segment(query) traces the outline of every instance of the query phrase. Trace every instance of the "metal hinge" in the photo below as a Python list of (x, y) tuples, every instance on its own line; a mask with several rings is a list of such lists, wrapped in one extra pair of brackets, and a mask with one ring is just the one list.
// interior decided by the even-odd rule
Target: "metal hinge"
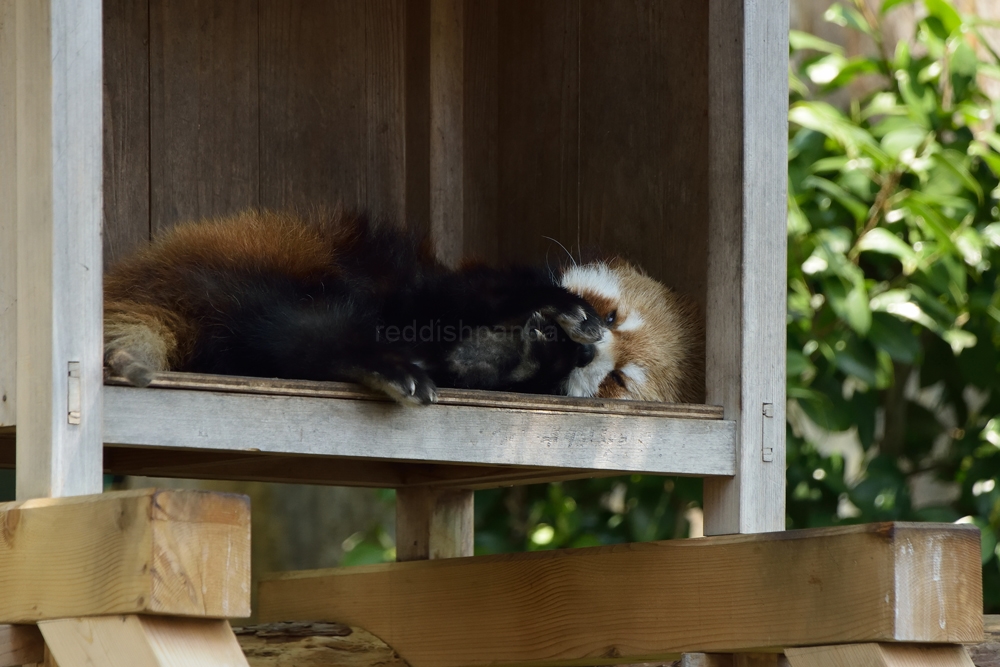
[(68, 392), (67, 396), (68, 402), (68, 424), (81, 424), (81, 377), (80, 362), (71, 360), (68, 364), (68, 381), (67, 388)]
[(764, 403), (762, 411), (763, 415), (762, 424), (762, 458), (763, 462), (773, 462), (774, 458), (773, 435), (774, 407), (773, 403)]

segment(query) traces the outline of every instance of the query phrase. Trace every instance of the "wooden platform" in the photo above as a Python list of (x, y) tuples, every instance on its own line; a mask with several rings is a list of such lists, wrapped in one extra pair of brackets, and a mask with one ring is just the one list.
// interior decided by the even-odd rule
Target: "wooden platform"
[[(401, 407), (379, 395), (350, 384), (165, 373), (148, 388), (140, 389), (112, 380), (105, 388), (104, 469), (112, 473), (191, 478), (232, 479), (385, 487), (440, 485), (476, 488), (627, 473), (727, 476), (735, 473), (735, 423), (722, 419), (722, 408), (700, 405), (679, 405), (443, 389), (438, 404), (423, 408)], [(0, 466), (12, 467), (14, 462), (13, 430), (0, 435)]]

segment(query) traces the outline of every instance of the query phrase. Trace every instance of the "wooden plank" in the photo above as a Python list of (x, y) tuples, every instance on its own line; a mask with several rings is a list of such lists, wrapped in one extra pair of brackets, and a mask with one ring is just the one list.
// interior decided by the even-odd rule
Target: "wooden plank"
[(150, 239), (150, 96), (149, 80), (150, 50), (149, 0), (105, 0), (104, 5), (104, 44), (103, 48), (104, 66), (104, 151), (104, 214), (103, 241), (104, 263), (109, 265), (145, 245)]
[[(709, 17), (709, 236), (706, 329), (706, 373), (707, 403), (724, 405), (726, 418), (737, 421), (739, 435), (738, 474), (734, 479), (705, 481), (705, 534), (741, 533), (780, 530), (784, 528), (785, 472), (785, 324), (786, 220), (787, 66), (788, 1), (766, 2), (759, 0), (710, 0)], [(769, 458), (762, 455), (766, 447), (773, 452)]]
[(559, 247), (543, 237), (553, 237), (570, 249), (579, 241), (579, 38), (581, 3), (574, 0), (505, 0), (498, 4), (498, 119), (497, 136), (498, 168), (498, 258), (502, 261), (544, 261), (547, 257), (554, 268), (566, 261)]
[(262, 203), (259, 197), (258, 20), (257, 1), (237, 4), (223, 0), (149, 0), (149, 87), (150, 124), (151, 228), (154, 236), (178, 222), (235, 212)]
[(977, 530), (949, 524), (904, 524), (900, 523), (706, 538), (522, 554), (401, 563), (275, 575), (261, 582), (259, 604), (261, 620), (326, 618), (365, 628), (395, 648), (413, 666), (594, 664), (597, 659), (624, 663), (667, 658), (683, 652), (724, 652), (841, 642), (896, 641), (957, 643), (982, 639), (979, 539)]
[(404, 120), (405, 142), (405, 202), (404, 219), (408, 227), (429, 235), (430, 229), (430, 110), (430, 0), (408, 0), (405, 4), (406, 33), (405, 38), (405, 61), (403, 70), (405, 93), (405, 116)]
[[(708, 145), (708, 2), (669, 2), (646, 0), (624, 3), (613, 0), (580, 3), (579, 92), (579, 235), (583, 246), (628, 257), (654, 276), (704, 306), (707, 271), (709, 162)], [(782, 96), (772, 102), (784, 104)]]
[(77, 616), (131, 613), (156, 613), (217, 618), (247, 616), (250, 612), (250, 518), (248, 502), (244, 496), (185, 490), (148, 489), (62, 499), (42, 499), (0, 504), (0, 584), (0, 623), (20, 623)]
[(444, 489), (437, 487), (397, 488), (396, 503), (396, 561), (408, 561), (472, 556), (474, 549), (474, 495), (472, 491), (461, 489)]
[(14, 667), (44, 661), (45, 646), (43, 638), (36, 626), (32, 625), (0, 625), (0, 667)]
[(400, 0), (358, 3), (330, 2), (323, 0), (261, 0), (260, 5), (260, 66), (261, 206), (273, 208), (311, 208), (341, 204), (402, 221), (408, 212), (408, 155), (407, 116), (410, 99), (407, 88), (408, 4)]
[[(17, 322), (17, 380), (19, 439), (17, 494), (19, 498), (97, 493), (103, 487), (100, 467), (102, 355), (101, 276), (102, 72), (101, 3), (68, 0), (16, 1), (17, 243), (17, 299), (21, 305)], [(71, 363), (78, 364), (74, 390), (77, 405), (70, 405)], [(78, 424), (70, 414), (75, 406)]]
[(333, 664), (339, 667), (409, 667), (393, 649), (373, 635), (360, 628), (353, 628), (336, 623), (308, 622), (266, 624), (235, 628), (236, 635), (251, 667), (328, 667)]
[(558, 411), (437, 405), (415, 410), (390, 403), (146, 388), (106, 387), (105, 441), (110, 444), (333, 456), (418, 462), (529, 466), (692, 475), (725, 475), (733, 473), (733, 427), (732, 422), (580, 413), (569, 419)]
[(463, 257), (464, 193), (463, 139), (464, 129), (464, 0), (430, 0), (430, 117), (431, 127), (430, 150), (430, 227), (435, 256), (448, 265), (457, 266)]
[(92, 665), (117, 667), (248, 667), (248, 663), (228, 622), (224, 620), (167, 618), (163, 617), (130, 615), (59, 619), (40, 622), (39, 626), (54, 657), (62, 667), (82, 667)]
[(906, 646), (869, 643), (863, 644), (798, 648), (787, 649), (786, 654), (791, 667), (975, 667), (966, 650), (959, 646)]
[(16, 212), (17, 196), (16, 125), (16, 66), (15, 62), (16, 48), (15, 13), (16, 0), (0, 0), (0, 427), (14, 425), (16, 415), (16, 403), (15, 398), (17, 346), (16, 300), (17, 294), (17, 216)]
[[(485, 407), (501, 407), (589, 413), (671, 417), (689, 419), (722, 419), (723, 409), (718, 406), (568, 397), (441, 388), (437, 404)], [(270, 379), (186, 373), (165, 372), (158, 374), (151, 384), (152, 388), (200, 390), (254, 394), (362, 400), (389, 401), (386, 395), (349, 383)], [(124, 379), (111, 378), (105, 383), (111, 386), (130, 386)]]

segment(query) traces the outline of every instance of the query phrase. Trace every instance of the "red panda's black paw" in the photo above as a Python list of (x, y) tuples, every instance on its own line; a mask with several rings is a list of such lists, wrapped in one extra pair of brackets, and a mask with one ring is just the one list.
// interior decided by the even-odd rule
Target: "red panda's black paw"
[(588, 304), (582, 303), (547, 314), (553, 318), (573, 341), (582, 344), (590, 344), (598, 342), (603, 338), (606, 328), (595, 310)]
[(359, 372), (358, 381), (372, 389), (386, 394), (400, 404), (409, 405), (427, 405), (437, 402), (438, 397), (437, 388), (426, 372), (414, 363), (402, 361), (397, 363), (391, 362), (379, 364), (377, 368), (366, 369)]

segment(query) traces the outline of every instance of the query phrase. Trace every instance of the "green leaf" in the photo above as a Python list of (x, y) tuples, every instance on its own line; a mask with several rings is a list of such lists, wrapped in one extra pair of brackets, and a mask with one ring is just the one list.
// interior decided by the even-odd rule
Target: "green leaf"
[(897, 6), (905, 4), (912, 4), (913, 0), (885, 0), (882, 4), (880, 8), (880, 13), (883, 15), (887, 14), (891, 9)]
[(847, 64), (847, 59), (838, 53), (832, 53), (816, 60), (805, 67), (805, 73), (813, 83), (820, 85), (828, 84), (839, 76), (842, 70)]
[[(847, 295), (844, 304), (846, 319), (849, 326), (861, 336), (867, 335), (872, 324), (872, 313), (867, 292), (863, 283), (854, 285)], [(869, 384), (875, 384), (873, 376)]]
[(958, 355), (962, 350), (975, 347), (977, 343), (977, 337), (970, 332), (958, 328), (946, 330), (941, 337), (950, 345), (954, 354)]
[(839, 185), (825, 178), (817, 176), (810, 176), (803, 179), (802, 186), (808, 188), (814, 188), (827, 194), (845, 208), (854, 217), (855, 221), (860, 222), (866, 219), (868, 214), (868, 206), (846, 191)]
[(828, 92), (843, 87), (852, 83), (861, 75), (876, 73), (881, 72), (881, 67), (878, 61), (865, 57), (855, 57), (846, 61), (841, 67), (837, 75), (824, 86), (824, 92)]
[(895, 159), (899, 159), (900, 154), (905, 150), (909, 149), (915, 153), (928, 136), (928, 131), (919, 125), (907, 122), (904, 126), (886, 133), (881, 140), (881, 145), (884, 151)]
[(828, 8), (824, 14), (824, 19), (842, 27), (848, 27), (862, 32), (866, 34), (871, 34), (871, 28), (861, 14), (857, 10), (850, 8), (838, 3), (834, 3)]
[(873, 315), (871, 328), (867, 339), (878, 349), (883, 350), (894, 360), (902, 363), (911, 364), (915, 362), (921, 349), (918, 338), (913, 334), (913, 325), (886, 313), (876, 311)]
[(789, 112), (789, 120), (793, 123), (820, 133), (833, 139), (842, 145), (847, 152), (855, 156), (860, 153), (868, 154), (882, 164), (889, 163), (889, 158), (868, 131), (856, 125), (846, 118), (841, 112), (831, 105), (823, 102), (803, 101), (792, 105)]
[(947, 0), (924, 0), (924, 5), (930, 14), (938, 19), (949, 33), (953, 34), (961, 28), (962, 24), (961, 16)]
[(932, 158), (936, 164), (945, 168), (958, 178), (963, 183), (964, 187), (975, 194), (981, 204), (984, 198), (983, 190), (979, 184), (969, 171), (966, 164), (967, 158), (964, 154), (951, 149), (947, 149), (934, 154)]
[(815, 367), (806, 355), (799, 350), (789, 349), (787, 352), (787, 365), (786, 372), (788, 377), (798, 377), (809, 371), (814, 371)]
[(861, 237), (856, 246), (859, 252), (874, 252), (893, 256), (900, 260), (903, 265), (904, 274), (909, 275), (917, 268), (917, 257), (911, 246), (890, 231), (880, 227), (875, 227)]
[(986, 225), (981, 232), (981, 236), (983, 237), (984, 241), (996, 248), (1000, 248), (1000, 222), (995, 222)]
[(790, 46), (793, 51), (806, 50), (813, 50), (828, 53), (836, 53), (843, 54), (844, 50), (841, 46), (827, 41), (809, 33), (796, 30), (789, 30), (789, 42)]

